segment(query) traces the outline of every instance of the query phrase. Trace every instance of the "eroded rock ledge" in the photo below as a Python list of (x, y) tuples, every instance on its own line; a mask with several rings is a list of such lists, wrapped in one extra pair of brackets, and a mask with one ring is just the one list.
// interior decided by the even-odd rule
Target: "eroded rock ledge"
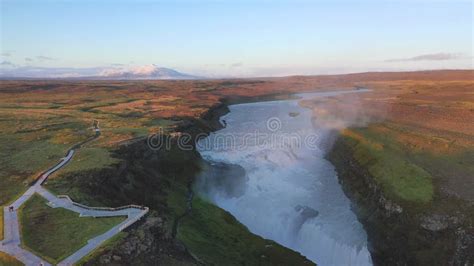
[(356, 161), (350, 146), (343, 137), (339, 137), (328, 155), (328, 159), (332, 162), (338, 172), (339, 180), (346, 194), (353, 202), (352, 206), (368, 234), (369, 248), (375, 265), (473, 265), (474, 261), (474, 230), (468, 216), (461, 210), (451, 210), (444, 214), (436, 205), (440, 198), (425, 206), (421, 206), (393, 200), (388, 198), (367, 170)]

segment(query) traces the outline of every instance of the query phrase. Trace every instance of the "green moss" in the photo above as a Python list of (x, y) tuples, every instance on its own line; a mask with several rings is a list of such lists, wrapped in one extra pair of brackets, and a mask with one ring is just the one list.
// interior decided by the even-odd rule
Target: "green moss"
[(88, 127), (83, 123), (60, 119), (56, 120), (40, 117), (36, 120), (32, 118), (15, 120), (15, 117), (11, 117), (0, 113), (0, 127), (2, 131), (0, 138), (0, 205), (5, 205), (13, 200), (28, 188), (29, 183), (33, 181), (39, 173), (47, 169), (57, 163), (60, 159), (72, 145), (87, 138), (92, 133), (83, 129)]
[(29, 182), (28, 175), (18, 175), (5, 171), (0, 170), (0, 205), (6, 205), (11, 202), (27, 189), (27, 183)]
[(73, 172), (77, 172), (104, 168), (118, 162), (118, 160), (111, 157), (110, 152), (106, 148), (92, 147), (83, 147), (77, 151), (73, 158), (67, 166), (62, 169), (60, 173), (63, 174)]
[(431, 175), (425, 170), (410, 160), (404, 152), (388, 137), (382, 134), (376, 135), (368, 129), (358, 129), (357, 131), (363, 138), (355, 138), (349, 134), (344, 137), (354, 151), (353, 155), (360, 165), (365, 167), (380, 185), (388, 196), (410, 202), (421, 203), (429, 203), (433, 198), (434, 190)]
[(50, 165), (54, 159), (60, 159), (65, 153), (68, 147), (64, 145), (52, 144), (45, 141), (31, 141), (20, 147), (14, 154), (10, 154), (9, 166), (11, 166), (14, 170), (19, 171), (35, 172)]
[(395, 155), (383, 154), (385, 155), (378, 155), (377, 162), (369, 167), (369, 171), (383, 187), (385, 191), (389, 191), (404, 200), (410, 201), (421, 202), (425, 203), (431, 201), (433, 197), (433, 185), (431, 179), (431, 175), (423, 169), (408, 161), (400, 158)]
[(165, 190), (167, 195), (166, 199), (167, 205), (172, 208), (170, 208), (170, 215), (175, 217), (179, 216), (185, 212), (186, 210), (187, 205), (186, 198), (187, 190), (186, 186), (177, 182), (171, 184), (170, 188), (169, 188)]
[(35, 194), (25, 203), (20, 211), (20, 221), (22, 237), (22, 244), (26, 247), (52, 263), (57, 263), (73, 253), (86, 244), (88, 240), (107, 231), (124, 220), (124, 217), (110, 217), (104, 218), (80, 217), (77, 213), (61, 208), (51, 208), (46, 205), (46, 200)]
[(180, 223), (177, 237), (184, 243), (191, 253), (195, 254), (205, 265), (310, 265), (313, 264), (298, 253), (283, 247), (273, 241), (264, 239), (249, 232), (247, 228), (236, 220), (231, 214), (196, 196), (193, 201), (193, 208), (190, 214), (184, 217)]
[(35, 174), (51, 166), (59, 160), (64, 155), (67, 148), (65, 145), (51, 144), (44, 140), (30, 141), (21, 141), (11, 136), (2, 136), (0, 139), (0, 159), (0, 205), (4, 205), (13, 200), (20, 194), (27, 189), (29, 183), (35, 179)]

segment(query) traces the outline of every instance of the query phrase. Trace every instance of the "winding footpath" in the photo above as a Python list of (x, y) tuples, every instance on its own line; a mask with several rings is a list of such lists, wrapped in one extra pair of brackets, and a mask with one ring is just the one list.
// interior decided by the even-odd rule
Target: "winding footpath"
[[(4, 240), (0, 242), (0, 251), (7, 253), (27, 265), (51, 265), (43, 259), (29, 251), (21, 247), (21, 241), (18, 214), (18, 210), (32, 195), (36, 193), (48, 200), (48, 206), (55, 208), (64, 208), (77, 213), (82, 217), (101, 217), (124, 216), (128, 218), (106, 232), (89, 240), (87, 244), (59, 263), (58, 265), (72, 265), (101, 245), (101, 244), (137, 221), (145, 215), (149, 209), (143, 206), (131, 205), (116, 208), (100, 207), (91, 207), (74, 202), (67, 196), (63, 195), (56, 196), (41, 186), (49, 176), (69, 163), (72, 159), (76, 149), (80, 148), (84, 144), (93, 140), (100, 136), (100, 130), (97, 123), (93, 126), (96, 134), (92, 137), (85, 141), (76, 145), (68, 151), (66, 157), (62, 158), (60, 162), (42, 174), (38, 180), (23, 194), (14, 202), (9, 206), (4, 206)], [(9, 209), (13, 206), (13, 210)]]

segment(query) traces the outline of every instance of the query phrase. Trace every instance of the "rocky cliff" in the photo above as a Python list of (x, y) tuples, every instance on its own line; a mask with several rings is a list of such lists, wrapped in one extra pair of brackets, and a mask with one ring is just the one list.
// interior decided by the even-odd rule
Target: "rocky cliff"
[(380, 184), (369, 171), (370, 159), (362, 161), (355, 155), (354, 145), (344, 136), (340, 136), (335, 143), (331, 151), (328, 155), (328, 159), (335, 165), (342, 185), (345, 192), (352, 201), (355, 212), (367, 231), (373, 260), (376, 265), (474, 265), (474, 231), (472, 225), (472, 208), (461, 201), (456, 209), (447, 208), (445, 202), (450, 202), (452, 207), (456, 199), (446, 198), (436, 194), (434, 199), (430, 202), (421, 204), (398, 199), (385, 192)]

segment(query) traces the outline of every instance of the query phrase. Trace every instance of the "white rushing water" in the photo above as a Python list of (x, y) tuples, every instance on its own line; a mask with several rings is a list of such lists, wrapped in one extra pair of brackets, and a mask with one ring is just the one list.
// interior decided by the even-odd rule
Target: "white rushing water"
[[(324, 158), (324, 151), (312, 145), (315, 134), (320, 137), (326, 134), (325, 129), (311, 124), (311, 110), (298, 106), (298, 100), (286, 100), (233, 105), (229, 106), (230, 112), (220, 119), (227, 127), (198, 142), (198, 148), (204, 158), (216, 165), (220, 162), (242, 166), (245, 171), (245, 177), (206, 175), (201, 176), (197, 188), (217, 205), (231, 213), (254, 233), (277, 242), (302, 254), (319, 265), (373, 265), (367, 247), (367, 235), (350, 207), (350, 202), (343, 192), (333, 165)], [(301, 145), (275, 145), (291, 133), (303, 140)], [(319, 93), (299, 94), (305, 98), (332, 96), (339, 93)], [(255, 140), (255, 135), (259, 133), (259, 144)], [(228, 182), (228, 178), (235, 178)], [(223, 180), (210, 180), (219, 178)]]

